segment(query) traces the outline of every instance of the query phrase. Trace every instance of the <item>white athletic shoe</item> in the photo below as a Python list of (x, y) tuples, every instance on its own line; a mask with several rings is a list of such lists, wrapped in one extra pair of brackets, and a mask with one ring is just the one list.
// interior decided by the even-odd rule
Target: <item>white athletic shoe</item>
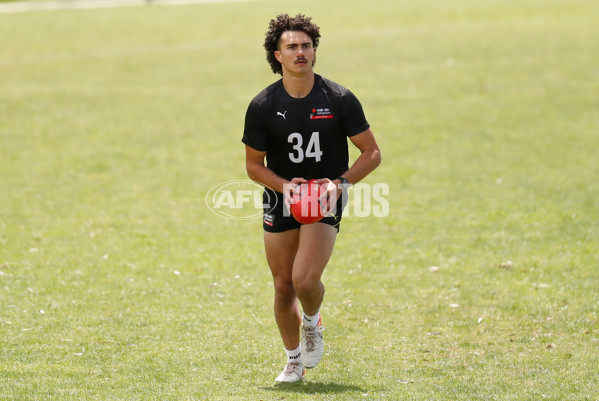
[(299, 381), (304, 380), (305, 372), (304, 367), (301, 362), (288, 362), (284, 370), (275, 380), (276, 382), (285, 383), (290, 383)]
[(321, 318), (319, 315), (319, 320), (316, 327), (312, 328), (303, 327), (303, 332), (301, 345), (302, 359), (303, 365), (307, 368), (314, 368), (320, 361), (324, 353), (324, 342), (322, 332), (325, 328), (321, 324)]

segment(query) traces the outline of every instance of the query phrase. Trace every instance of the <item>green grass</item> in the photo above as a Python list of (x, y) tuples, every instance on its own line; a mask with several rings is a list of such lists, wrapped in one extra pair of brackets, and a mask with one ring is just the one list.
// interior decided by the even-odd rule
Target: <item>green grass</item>
[[(247, 400), (594, 400), (599, 393), (598, 326), (599, 172), (599, 34), (596, 2), (580, 0), (474, 1), (309, 1), (301, 6), (285, 1), (77, 11), (73, 10), (0, 15), (0, 399), (37, 400)], [(302, 385), (276, 387), (272, 382), (283, 366), (284, 355), (272, 313), (272, 283), (263, 255), (260, 221), (227, 221), (211, 213), (203, 202), (208, 189), (226, 180), (245, 179), (243, 147), (240, 140), (248, 100), (273, 80), (260, 45), (269, 19), (279, 12), (311, 14), (323, 32), (316, 71), (351, 88), (360, 97), (383, 152), (383, 164), (366, 181), (389, 183), (391, 212), (387, 218), (345, 218), (334, 255), (323, 277), (328, 290), (323, 308), (328, 354)]]

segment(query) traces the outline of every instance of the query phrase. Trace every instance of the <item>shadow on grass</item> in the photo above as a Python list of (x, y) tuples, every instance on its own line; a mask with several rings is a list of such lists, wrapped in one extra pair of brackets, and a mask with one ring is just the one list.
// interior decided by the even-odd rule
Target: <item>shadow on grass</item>
[(348, 385), (337, 383), (307, 382), (298, 382), (294, 383), (279, 383), (269, 387), (263, 387), (263, 390), (274, 392), (289, 392), (309, 394), (330, 394), (339, 393), (356, 392), (365, 393), (368, 391), (360, 387), (352, 385)]

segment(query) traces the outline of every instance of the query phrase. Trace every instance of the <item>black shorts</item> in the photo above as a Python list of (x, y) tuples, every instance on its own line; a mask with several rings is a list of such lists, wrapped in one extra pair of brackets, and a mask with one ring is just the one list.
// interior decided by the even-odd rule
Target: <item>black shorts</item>
[[(263, 194), (263, 205), (264, 209), (263, 222), (263, 227), (265, 231), (275, 233), (287, 231), (301, 227), (302, 223), (299, 223), (286, 209), (283, 194), (266, 188)], [(347, 202), (347, 193), (345, 190), (337, 201), (336, 209), (333, 215), (325, 217), (317, 222), (330, 225), (335, 227), (339, 233), (343, 210)]]

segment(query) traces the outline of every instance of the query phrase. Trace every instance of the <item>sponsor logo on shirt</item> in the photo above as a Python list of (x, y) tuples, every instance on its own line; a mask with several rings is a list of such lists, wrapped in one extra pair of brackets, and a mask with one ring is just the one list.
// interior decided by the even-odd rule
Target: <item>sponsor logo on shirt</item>
[(333, 115), (330, 109), (328, 108), (313, 108), (310, 117), (311, 120), (320, 119), (332, 119)]

